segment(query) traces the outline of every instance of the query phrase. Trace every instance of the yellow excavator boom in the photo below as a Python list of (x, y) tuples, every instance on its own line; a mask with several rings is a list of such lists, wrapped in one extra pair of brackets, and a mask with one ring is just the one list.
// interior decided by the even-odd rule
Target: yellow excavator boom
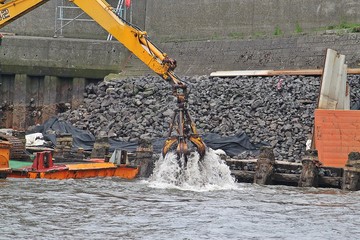
[[(142, 61), (154, 71), (165, 79), (169, 79), (169, 68), (173, 68), (172, 64), (163, 63), (167, 56), (151, 43), (147, 39), (147, 34), (139, 29), (130, 25), (121, 19), (114, 13), (114, 9), (105, 0), (68, 0), (78, 6), (102, 27), (120, 42)], [(50, 0), (15, 0), (6, 2), (4, 5), (0, 5), (0, 28), (17, 19), (25, 14), (49, 1)], [(176, 79), (174, 81), (178, 84), (181, 82)], [(5, 0), (0, 0), (0, 1), (5, 2)]]
[[(146, 32), (127, 22), (116, 14), (113, 7), (104, 0), (68, 0), (79, 7), (103, 28), (114, 37), (143, 62), (151, 69), (165, 80), (169, 82), (173, 87), (173, 94), (177, 97), (178, 109), (176, 109), (171, 126), (168, 139), (165, 143), (163, 150), (164, 156), (177, 142), (177, 152), (180, 157), (184, 156), (186, 160), (189, 151), (188, 150), (187, 141), (192, 142), (202, 158), (205, 153), (205, 145), (200, 137), (198, 136), (194, 122), (191, 119), (187, 109), (187, 86), (175, 75), (173, 71), (176, 67), (176, 61), (170, 58), (153, 44), (149, 40)], [(0, 0), (0, 29), (4, 26), (34, 9), (49, 1), (50, 0)], [(171, 136), (173, 132), (177, 136)]]
[(49, 1), (50, 0), (22, 0), (8, 1), (6, 4), (6, 0), (0, 0), (0, 4), (4, 4), (0, 6), (0, 28), (1, 28), (10, 23), (29, 12)]
[(162, 52), (149, 41), (147, 39), (147, 33), (135, 28), (122, 20), (114, 13), (114, 9), (104, 0), (72, 0), (72, 2), (78, 6), (101, 26), (135, 55), (155, 72), (165, 79), (169, 78), (168, 74), (170, 66), (163, 62), (166, 57), (166, 54)]

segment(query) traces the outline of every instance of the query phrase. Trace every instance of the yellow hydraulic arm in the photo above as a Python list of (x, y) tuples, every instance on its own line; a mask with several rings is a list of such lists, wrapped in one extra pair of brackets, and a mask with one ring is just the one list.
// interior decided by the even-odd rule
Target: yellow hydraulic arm
[[(189, 151), (188, 150), (187, 140), (193, 143), (202, 158), (205, 153), (205, 145), (197, 133), (195, 125), (191, 119), (187, 109), (187, 86), (175, 75), (173, 71), (176, 67), (176, 61), (170, 58), (153, 44), (148, 39), (147, 33), (132, 25), (119, 17), (111, 6), (104, 0), (68, 0), (79, 7), (101, 26), (135, 55), (151, 69), (165, 80), (169, 82), (173, 87), (173, 94), (177, 97), (178, 107), (174, 114), (170, 129), (168, 138), (165, 143), (163, 150), (163, 156), (177, 143), (177, 152), (179, 156), (184, 156), (186, 160)], [(49, 1), (50, 0), (0, 0), (0, 28), (30, 11)], [(172, 137), (173, 132), (177, 135)]]
[(1, 28), (22, 16), (34, 9), (40, 6), (49, 1), (50, 0), (16, 0), (14, 1), (0, 0), (0, 28)]
[[(171, 74), (169, 71), (175, 68), (175, 63), (167, 62), (167, 56), (155, 47), (152, 43), (148, 41), (146, 33), (130, 25), (121, 19), (114, 13), (113, 8), (106, 1), (100, 0), (68, 0), (77, 5), (86, 13), (109, 33), (115, 37), (120, 42), (134, 54), (154, 71), (165, 79), (169, 78)], [(0, 5), (0, 28), (40, 6), (49, 1), (50, 0), (11, 0), (13, 1), (0, 0), (0, 3), (5, 3), (4, 5)], [(181, 84), (179, 80), (174, 77), (173, 82), (174, 80), (177, 84)]]

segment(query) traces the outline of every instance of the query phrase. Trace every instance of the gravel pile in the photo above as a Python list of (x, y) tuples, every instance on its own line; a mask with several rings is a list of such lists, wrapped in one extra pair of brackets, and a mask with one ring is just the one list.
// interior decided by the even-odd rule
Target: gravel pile
[[(224, 136), (230, 136), (245, 131), (253, 143), (266, 143), (274, 147), (275, 156), (277, 160), (299, 161), (305, 152), (306, 141), (311, 133), (314, 119), (313, 113), (319, 93), (320, 83), (320, 78), (316, 77), (292, 76), (259, 77), (211, 78), (203, 76), (187, 77), (183, 79), (189, 85), (189, 111), (200, 133), (217, 133)], [(77, 109), (73, 109), (59, 114), (59, 118), (69, 121), (78, 128), (90, 130), (94, 135), (105, 135), (125, 141), (136, 140), (140, 138), (148, 138), (152, 139), (166, 136), (173, 112), (176, 107), (175, 97), (171, 93), (171, 86), (157, 76), (147, 76), (139, 78), (117, 79), (113, 76), (108, 76), (102, 83), (87, 85), (84, 95), (84, 104)], [(351, 87), (351, 98), (353, 103), (360, 98), (360, 76), (348, 76)], [(245, 154), (240, 157), (250, 157)]]

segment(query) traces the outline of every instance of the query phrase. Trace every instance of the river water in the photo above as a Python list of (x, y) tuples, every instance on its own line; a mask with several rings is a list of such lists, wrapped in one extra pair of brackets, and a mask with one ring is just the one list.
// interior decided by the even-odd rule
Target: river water
[[(351, 239), (360, 239), (360, 192), (344, 192), (334, 189), (301, 188), (282, 186), (263, 186), (229, 182), (224, 169), (218, 171), (217, 177), (205, 180), (198, 176), (194, 179), (186, 178), (187, 184), (173, 183), (158, 179), (164, 174), (158, 164), (156, 173), (151, 179), (143, 180), (127, 181), (116, 178), (102, 178), (71, 180), (17, 179), (0, 180), (0, 194), (1, 204), (0, 239), (152, 239)], [(202, 183), (190, 186), (196, 179)], [(221, 163), (216, 169), (222, 169)]]

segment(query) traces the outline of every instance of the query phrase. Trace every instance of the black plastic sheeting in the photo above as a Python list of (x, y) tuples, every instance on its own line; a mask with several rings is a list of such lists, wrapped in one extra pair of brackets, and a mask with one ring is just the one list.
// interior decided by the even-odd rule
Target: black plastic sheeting
[[(68, 122), (62, 121), (55, 117), (54, 117), (46, 121), (43, 125), (39, 125), (27, 132), (27, 134), (34, 133), (43, 133), (44, 139), (52, 142), (55, 147), (56, 145), (56, 134), (71, 134), (73, 138), (73, 146), (75, 149), (82, 148), (86, 151), (91, 151), (95, 142), (95, 138), (93, 134), (86, 130), (82, 130), (75, 127)], [(251, 143), (245, 133), (240, 133), (233, 136), (223, 137), (217, 134), (211, 133), (202, 136), (203, 139), (206, 145), (214, 150), (221, 149), (230, 157), (238, 155), (245, 151), (257, 154), (261, 146), (266, 144), (260, 144), (256, 145)], [(124, 142), (113, 139), (109, 139), (110, 151), (117, 149), (122, 149), (131, 152), (135, 151), (138, 144), (138, 142)], [(153, 147), (155, 152), (160, 153), (166, 138), (160, 138), (153, 141)]]

